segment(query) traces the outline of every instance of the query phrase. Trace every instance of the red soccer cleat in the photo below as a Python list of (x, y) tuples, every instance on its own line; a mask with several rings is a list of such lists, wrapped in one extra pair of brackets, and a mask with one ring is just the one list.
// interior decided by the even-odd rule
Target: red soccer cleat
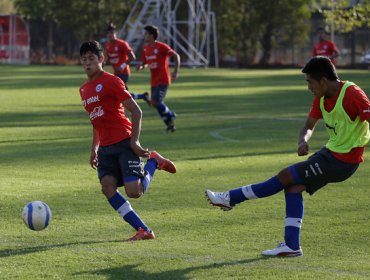
[(137, 232), (134, 236), (126, 240), (127, 241), (135, 241), (146, 240), (155, 239), (155, 236), (153, 231), (147, 231), (140, 227)]
[(150, 158), (153, 158), (157, 160), (158, 166), (157, 168), (160, 170), (164, 170), (170, 173), (176, 173), (176, 167), (174, 163), (168, 159), (165, 158), (155, 151), (152, 151), (150, 154)]

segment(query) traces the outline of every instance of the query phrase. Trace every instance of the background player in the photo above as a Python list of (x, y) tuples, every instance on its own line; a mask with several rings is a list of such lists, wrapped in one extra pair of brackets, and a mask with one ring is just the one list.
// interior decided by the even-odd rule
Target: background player
[[(107, 34), (108, 40), (106, 44), (107, 61), (112, 65), (115, 75), (122, 79), (126, 86), (127, 91), (128, 89), (127, 85), (131, 72), (129, 64), (136, 59), (136, 57), (128, 42), (117, 38), (116, 26), (112, 23), (109, 23), (107, 30)], [(148, 92), (141, 94), (130, 92), (134, 99), (144, 99), (150, 106), (149, 96)]]
[[(144, 26), (144, 44), (142, 52), (142, 63), (137, 66), (137, 70), (142, 70), (146, 67), (149, 67), (151, 74), (151, 103), (157, 110), (160, 116), (166, 125), (167, 127), (166, 132), (174, 132), (176, 129), (175, 123), (176, 115), (164, 102), (168, 88), (171, 83), (171, 77), (175, 80), (178, 76), (180, 65), (180, 57), (171, 47), (164, 43), (156, 40), (158, 38), (159, 32), (158, 28), (152, 25)], [(168, 61), (169, 57), (174, 57), (174, 70), (171, 76)]]
[(303, 254), (300, 244), (300, 232), (303, 216), (303, 203), (302, 192), (306, 191), (311, 195), (327, 184), (333, 182), (342, 182), (354, 174), (363, 158), (364, 148), (370, 137), (369, 127), (370, 117), (370, 102), (366, 94), (359, 87), (352, 83), (339, 80), (334, 66), (327, 57), (318, 56), (311, 59), (302, 70), (306, 75), (309, 90), (313, 93), (314, 97), (310, 113), (300, 134), (298, 144), (298, 156), (308, 155), (309, 149), (308, 142), (311, 137), (318, 120), (322, 118), (325, 122), (329, 136), (329, 140), (325, 146), (305, 161), (294, 164), (282, 170), (275, 176), (266, 181), (223, 192), (213, 192), (206, 189), (206, 194), (211, 204), (218, 206), (225, 210), (230, 210), (237, 204), (247, 200), (271, 196), (283, 190), (285, 191), (286, 210), (285, 227), (285, 242), (279, 244), (275, 249), (263, 251), (262, 255), (275, 256), (299, 256)]
[(339, 52), (334, 42), (331, 41), (326, 38), (326, 34), (325, 29), (321, 27), (317, 29), (317, 35), (319, 40), (315, 45), (312, 52), (313, 56), (325, 56), (329, 57), (332, 63), (335, 64), (335, 58), (339, 56)]
[[(80, 59), (88, 79), (80, 88), (82, 103), (90, 118), (93, 128), (93, 140), (91, 150), (90, 163), (93, 168), (97, 168), (102, 191), (113, 208), (137, 231), (136, 235), (129, 239), (130, 241), (149, 239), (154, 239), (155, 235), (133, 210), (130, 204), (117, 188), (124, 185), (127, 196), (131, 198), (138, 198), (146, 192), (154, 175), (156, 169), (162, 169), (172, 173), (177, 172), (174, 164), (154, 151), (150, 152), (142, 147), (139, 140), (141, 125), (142, 112), (127, 90), (122, 80), (115, 76), (103, 70), (102, 65), (104, 61), (103, 49), (97, 41), (89, 41), (82, 44), (80, 51)], [(128, 110), (131, 114), (131, 122), (124, 112)], [(140, 157), (149, 158), (144, 166)]]

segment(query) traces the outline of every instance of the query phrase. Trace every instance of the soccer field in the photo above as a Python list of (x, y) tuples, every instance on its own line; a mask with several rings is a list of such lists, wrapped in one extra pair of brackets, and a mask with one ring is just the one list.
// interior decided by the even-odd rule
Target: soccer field
[[(276, 247), (276, 242), (283, 241), (285, 209), (284, 193), (267, 198), (245, 202), (226, 213), (210, 206), (203, 195), (205, 187), (221, 191), (268, 179), (284, 167), (304, 159), (296, 155), (298, 134), (310, 107), (312, 98), (300, 69), (276, 70), (182, 69), (179, 78), (169, 89), (166, 102), (177, 114), (177, 132), (169, 135), (164, 133), (165, 127), (156, 112), (144, 102), (138, 101), (144, 112), (141, 138), (141, 145), (158, 151), (176, 163), (178, 171), (175, 175), (158, 170), (147, 193), (138, 200), (130, 199), (133, 208), (153, 230), (157, 236), (156, 240), (136, 242), (121, 242), (135, 233), (109, 205), (101, 192), (96, 173), (89, 165), (92, 128), (80, 101), (78, 89), (86, 77), (80, 66), (0, 66), (0, 216), (0, 279), (268, 279), (370, 279), (369, 247), (370, 225), (369, 221), (370, 151), (365, 151), (365, 161), (354, 176), (345, 182), (328, 185), (313, 196), (304, 193), (305, 211), (301, 239), (304, 256), (300, 258), (263, 258), (260, 251)], [(50, 206), (53, 215), (50, 227), (38, 232), (28, 230), (21, 220), (21, 212), (26, 202), (40, 199)], [(338, 70), (341, 79), (354, 81), (370, 95), (370, 73), (364, 70)], [(149, 90), (149, 72), (133, 72), (129, 85), (130, 91), (141, 92)], [(320, 122), (311, 141), (311, 151), (315, 151), (326, 142), (327, 136), (323, 126)]]

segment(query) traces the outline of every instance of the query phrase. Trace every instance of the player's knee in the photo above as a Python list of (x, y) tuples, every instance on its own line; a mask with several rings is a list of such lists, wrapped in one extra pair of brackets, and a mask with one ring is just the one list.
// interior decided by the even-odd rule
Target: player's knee
[(137, 199), (138, 198), (142, 196), (143, 194), (144, 193), (138, 190), (134, 190), (128, 191), (126, 189), (126, 193), (129, 198)]
[(152, 106), (156, 108), (159, 107), (160, 103), (161, 102), (159, 102), (152, 100), (151, 101)]
[(126, 193), (129, 198), (133, 198), (135, 199), (141, 197), (143, 194), (143, 189), (142, 185), (139, 180), (137, 181), (135, 181), (125, 184), (125, 189)]
[(113, 186), (109, 185), (102, 185), (101, 190), (104, 195), (108, 198), (112, 197), (116, 192), (117, 190), (117, 188)]
[(290, 186), (294, 184), (294, 181), (291, 173), (289, 169), (290, 168), (285, 168), (279, 172), (277, 176), (277, 177), (282, 184), (286, 187), (286, 186)]
[(110, 176), (104, 176), (101, 181), (101, 190), (104, 195), (108, 198), (112, 197), (116, 192), (117, 190), (117, 181), (114, 177)]

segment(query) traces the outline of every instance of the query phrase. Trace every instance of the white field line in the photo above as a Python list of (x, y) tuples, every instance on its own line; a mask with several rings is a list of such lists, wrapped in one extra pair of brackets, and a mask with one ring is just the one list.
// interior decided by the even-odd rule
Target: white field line
[[(234, 143), (240, 142), (240, 140), (234, 139), (229, 137), (223, 136), (221, 134), (229, 131), (238, 130), (242, 129), (249, 126), (250, 125), (240, 125), (226, 128), (222, 128), (214, 130), (209, 133), (212, 137), (218, 140), (226, 142), (236, 142)], [(301, 122), (305, 120), (302, 118), (272, 118), (262, 117), (258, 117), (256, 118), (252, 118), (247, 120), (254, 120), (252, 119), (260, 120), (279, 121), (279, 122), (284, 121), (288, 121), (290, 122), (295, 121), (299, 121)]]

